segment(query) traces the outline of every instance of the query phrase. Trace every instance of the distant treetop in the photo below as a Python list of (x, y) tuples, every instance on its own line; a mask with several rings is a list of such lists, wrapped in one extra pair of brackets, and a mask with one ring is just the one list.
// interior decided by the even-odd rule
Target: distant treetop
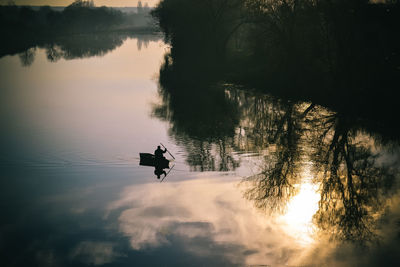
[(75, 0), (71, 5), (70, 3), (69, 7), (95, 7), (94, 2), (93, 0)]
[(137, 11), (139, 14), (144, 13), (148, 13), (150, 10), (149, 6), (147, 2), (146, 2), (143, 6), (142, 1), (139, 0), (137, 6)]

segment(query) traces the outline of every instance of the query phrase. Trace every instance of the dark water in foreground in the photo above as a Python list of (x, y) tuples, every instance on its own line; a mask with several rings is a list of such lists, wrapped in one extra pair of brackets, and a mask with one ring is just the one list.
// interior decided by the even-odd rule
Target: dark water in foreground
[[(242, 266), (257, 265), (284, 266), (396, 266), (400, 263), (399, 146), (360, 128), (346, 117), (310, 103), (296, 103), (243, 91), (233, 85), (220, 84), (214, 93), (170, 93), (157, 83), (158, 70), (168, 49), (158, 36), (141, 36), (120, 41), (106, 49), (96, 48), (90, 50), (86, 38), (81, 50), (78, 45), (41, 47), (0, 59), (1, 186), (0, 255), (1, 266)], [(159, 141), (167, 146), (176, 159), (169, 165), (173, 167), (161, 184), (152, 167), (139, 166), (139, 152), (153, 152)]]

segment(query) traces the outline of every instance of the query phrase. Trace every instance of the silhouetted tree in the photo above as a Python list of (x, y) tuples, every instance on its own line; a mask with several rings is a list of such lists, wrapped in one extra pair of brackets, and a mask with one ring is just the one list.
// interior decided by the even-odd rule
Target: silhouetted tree
[[(197, 0), (188, 2), (183, 0), (166, 0), (160, 2), (156, 8), (152, 11), (152, 15), (156, 18), (161, 29), (164, 31), (167, 42), (171, 43), (173, 51), (172, 52), (174, 58), (180, 54), (184, 56), (186, 52), (196, 50), (199, 57), (210, 62), (216, 62), (216, 59), (223, 59), (226, 54), (227, 45), (233, 34), (246, 22), (246, 18), (243, 14), (244, 10), (244, 0), (213, 0), (203, 1)], [(192, 47), (186, 47), (190, 43)]]

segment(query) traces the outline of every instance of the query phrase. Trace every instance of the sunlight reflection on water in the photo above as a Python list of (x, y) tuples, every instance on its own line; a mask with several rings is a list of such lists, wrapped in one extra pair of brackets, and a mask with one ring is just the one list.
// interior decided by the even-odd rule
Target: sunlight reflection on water
[(288, 204), (287, 211), (282, 217), (283, 222), (287, 225), (288, 233), (296, 238), (299, 243), (305, 246), (309, 245), (314, 242), (313, 235), (314, 234), (313, 230), (315, 226), (313, 225), (312, 220), (313, 216), (318, 209), (318, 203), (320, 199), (320, 195), (318, 192), (318, 186), (314, 184), (313, 185), (310, 181), (306, 181), (299, 185), (299, 193), (291, 199)]

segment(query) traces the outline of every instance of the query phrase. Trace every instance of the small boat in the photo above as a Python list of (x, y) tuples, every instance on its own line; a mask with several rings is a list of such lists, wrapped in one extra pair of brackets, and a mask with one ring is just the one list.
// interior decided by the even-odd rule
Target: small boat
[(158, 168), (163, 168), (161, 169), (169, 168), (169, 160), (165, 159), (166, 158), (156, 159), (154, 155), (149, 153), (139, 153), (140, 155), (140, 165), (145, 166), (150, 166)]

